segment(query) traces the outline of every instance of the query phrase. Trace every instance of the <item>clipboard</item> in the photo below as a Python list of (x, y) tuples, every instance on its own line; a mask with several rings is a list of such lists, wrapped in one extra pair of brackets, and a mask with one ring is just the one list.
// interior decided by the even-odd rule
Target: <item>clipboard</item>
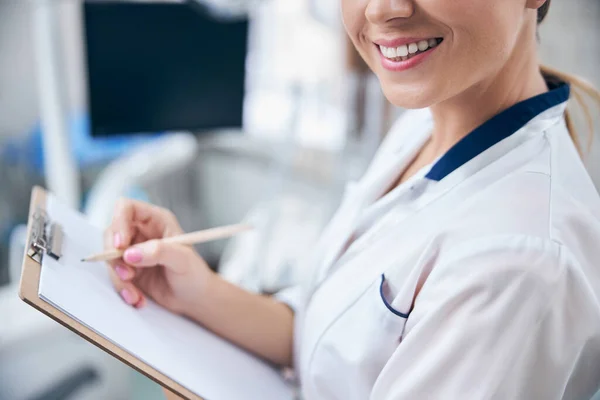
[(38, 297), (43, 256), (60, 257), (61, 233), (60, 225), (50, 221), (45, 213), (47, 194), (43, 188), (35, 186), (32, 191), (27, 230), (27, 238), (19, 290), (19, 296), (23, 301), (109, 354), (157, 383), (177, 396), (190, 400), (204, 400), (165, 375), (148, 365), (61, 311)]

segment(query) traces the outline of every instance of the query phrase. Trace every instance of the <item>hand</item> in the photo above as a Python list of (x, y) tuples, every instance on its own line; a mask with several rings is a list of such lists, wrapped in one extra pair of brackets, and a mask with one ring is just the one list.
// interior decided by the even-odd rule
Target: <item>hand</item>
[(205, 262), (191, 247), (175, 244), (166, 244), (156, 240), (184, 233), (175, 216), (168, 210), (143, 202), (125, 199), (119, 201), (115, 208), (112, 224), (105, 232), (105, 248), (125, 249), (123, 258), (110, 263), (110, 272), (113, 283), (123, 299), (128, 304), (137, 308), (144, 307), (147, 297), (174, 312), (183, 314), (187, 308), (193, 307), (214, 275)]

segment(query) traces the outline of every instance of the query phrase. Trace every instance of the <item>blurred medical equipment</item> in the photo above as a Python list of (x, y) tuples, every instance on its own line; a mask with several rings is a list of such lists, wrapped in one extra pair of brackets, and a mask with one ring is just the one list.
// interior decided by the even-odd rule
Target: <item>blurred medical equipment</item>
[(87, 2), (83, 6), (89, 106), (92, 136), (130, 133), (185, 130), (202, 133), (208, 129), (242, 128), (245, 85), (245, 64), (248, 40), (248, 20), (217, 17), (195, 2)]
[[(113, 209), (110, 205), (114, 205), (119, 197), (132, 193), (132, 189), (141, 188), (150, 183), (172, 177), (174, 173), (180, 173), (185, 168), (189, 166), (196, 157), (198, 146), (197, 141), (191, 134), (180, 133), (167, 135), (156, 140), (137, 147), (129, 153), (119, 158), (107, 166), (99, 175), (94, 185), (90, 189), (84, 211), (91, 223), (101, 228), (107, 226), (112, 215)], [(190, 198), (180, 191), (175, 191), (172, 195), (181, 201)]]
[[(27, 220), (27, 209), (31, 188), (36, 185), (45, 185), (45, 150), (42, 125), (38, 123), (25, 135), (7, 139), (0, 146), (0, 181), (2, 185), (0, 192), (0, 286), (7, 282), (7, 266), (14, 266), (11, 262), (7, 263), (9, 237), (16, 226)], [(100, 172), (112, 161), (131, 152), (131, 150), (150, 143), (160, 135), (126, 136), (112, 136), (104, 138), (90, 138), (89, 133), (89, 122), (85, 113), (70, 115), (67, 131), (65, 135), (77, 167), (82, 190), (86, 192), (95, 182)], [(183, 158), (173, 157), (171, 163), (179, 164), (185, 159), (186, 151), (193, 151), (193, 147), (188, 146), (182, 153)], [(162, 145), (170, 143), (168, 136), (162, 136)], [(159, 152), (167, 156), (174, 156), (171, 152)], [(20, 264), (21, 253), (16, 264)], [(123, 193), (134, 195), (131, 191)], [(13, 231), (12, 236), (17, 234)]]
[(214, 15), (228, 18), (246, 16), (254, 10), (261, 0), (189, 0), (191, 3), (195, 2), (206, 8)]
[[(178, 125), (184, 128), (205, 129), (212, 126), (208, 118), (213, 118), (212, 124), (221, 124), (239, 126), (241, 118), (240, 103), (243, 96), (244, 76), (243, 72), (247, 31), (247, 21), (238, 19), (236, 22), (220, 24), (207, 18), (194, 29), (191, 23), (194, 17), (200, 18), (198, 2), (188, 1), (185, 2), (132, 2), (119, 4), (115, 2), (104, 4), (83, 4), (87, 11), (100, 7), (105, 11), (110, 8), (121, 7), (131, 8), (145, 6), (143, 11), (158, 8), (169, 7), (171, 15), (177, 14), (179, 18), (178, 24), (183, 29), (170, 29), (162, 31), (162, 35), (173, 31), (179, 41), (166, 42), (159, 37), (154, 36), (154, 46), (159, 48), (161, 44), (171, 47), (175, 51), (187, 48), (187, 61), (196, 61), (188, 65), (198, 68), (199, 58), (192, 55), (207, 55), (200, 50), (198, 39), (206, 45), (206, 38), (223, 36), (224, 41), (228, 33), (232, 40), (229, 43), (231, 51), (225, 47), (213, 47), (212, 54), (221, 56), (220, 61), (242, 60), (242, 62), (230, 62), (221, 72), (227, 72), (227, 82), (212, 69), (212, 80), (194, 81), (203, 86), (204, 94), (212, 84), (214, 94), (214, 85), (232, 88), (221, 100), (228, 107), (220, 107), (224, 113), (198, 113), (198, 109), (207, 109), (198, 102), (198, 85), (189, 85), (189, 81), (193, 79), (188, 68), (182, 76), (182, 56), (185, 52), (177, 53), (169, 52), (162, 46), (163, 53), (157, 57), (149, 59), (153, 54), (146, 45), (146, 65), (142, 72), (170, 65), (184, 78), (191, 89), (182, 92), (185, 96), (181, 99), (188, 102), (175, 108), (171, 107), (167, 113), (165, 103), (157, 104), (158, 98), (150, 96), (149, 100), (155, 99), (154, 112), (162, 105), (161, 111), (150, 114), (155, 120), (146, 116), (136, 115), (144, 118), (129, 126), (115, 124), (106, 126), (105, 134), (114, 128), (124, 133), (132, 133), (126, 129), (147, 128), (151, 131), (161, 124), (170, 123), (175, 125), (161, 130), (177, 130)], [(43, 127), (45, 175), (47, 182), (47, 187), (72, 206), (77, 207), (81, 199), (80, 178), (72, 154), (68, 136), (69, 112), (65, 97), (67, 84), (66, 71), (63, 64), (64, 52), (60, 36), (61, 17), (58, 12), (58, 4), (50, 0), (32, 2), (34, 36), (37, 59), (44, 61), (36, 63), (41, 103), (41, 122)], [(117, 102), (110, 105), (111, 110), (121, 110), (122, 114), (102, 114), (103, 103), (97, 101), (103, 97), (89, 90), (89, 100), (94, 121), (101, 117), (100, 122), (105, 123), (102, 119), (114, 117), (121, 118), (125, 115), (134, 115), (135, 108), (133, 103), (123, 104)], [(92, 46), (98, 43), (98, 36), (94, 36), (94, 29), (99, 27), (90, 19), (90, 41), (91, 47), (88, 61), (94, 61), (94, 57), (103, 51), (102, 47)], [(158, 83), (163, 83), (161, 96), (167, 101), (174, 100), (165, 90), (177, 82), (166, 82), (164, 78), (173, 80), (178, 74), (164, 74)], [(97, 83), (108, 84), (102, 80), (98, 81), (94, 71), (98, 71), (98, 64), (90, 63), (89, 85), (97, 89)], [(202, 114), (204, 121), (199, 123), (193, 119), (193, 114)], [(122, 24), (110, 24), (112, 31), (116, 26), (131, 27), (130, 22)], [(200, 27), (209, 28), (214, 32), (204, 30), (205, 36), (199, 37)], [(136, 42), (136, 46), (124, 49), (126, 53), (119, 55), (126, 59), (125, 55), (140, 44)], [(155, 73), (146, 75), (140, 74), (140, 78), (157, 78)], [(119, 38), (119, 42), (124, 42), (127, 37), (140, 38), (130, 34)], [(204, 63), (201, 69), (208, 70), (212, 63)], [(123, 91), (117, 89), (118, 99), (123, 97)], [(132, 80), (140, 90), (140, 80)], [(142, 80), (142, 95), (147, 88)], [(102, 131), (102, 128), (96, 130), (94, 122), (92, 132)], [(172, 117), (182, 117), (180, 121), (173, 121)], [(114, 81), (119, 81), (119, 76), (115, 75)], [(121, 77), (132, 78), (121, 73)], [(213, 103), (220, 97), (212, 98)], [(152, 34), (147, 29), (144, 34)], [(150, 25), (141, 23), (141, 27)], [(133, 66), (125, 64), (125, 68)], [(194, 76), (201, 77), (202, 73)], [(115, 86), (107, 85), (110, 89)], [(197, 47), (193, 47), (195, 40)]]
[(89, 366), (84, 366), (78, 368), (71, 374), (34, 396), (31, 400), (63, 400), (72, 398), (83, 388), (88, 385), (95, 383), (98, 379), (98, 374), (96, 370)]
[(41, 119), (44, 133), (44, 143), (46, 179), (48, 188), (54, 192), (67, 204), (73, 207), (78, 207), (80, 199), (79, 176), (68, 141), (67, 104), (65, 96), (65, 71), (62, 67), (62, 53), (59, 38), (59, 17), (54, 0), (41, 0), (33, 2), (33, 7), (35, 47), (37, 59), (37, 78), (40, 102)]
[[(0, 182), (1, 186), (0, 193), (0, 287), (8, 283), (10, 278), (9, 267), (10, 263), (6, 263), (10, 257), (9, 250), (9, 243), (13, 228), (22, 221), (26, 220), (28, 211), (20, 205), (28, 204), (28, 195), (31, 185), (42, 184), (42, 178), (37, 174), (18, 162), (18, 152), (16, 148), (9, 143), (5, 145), (4, 149), (0, 149)], [(19, 262), (23, 254), (18, 254)]]

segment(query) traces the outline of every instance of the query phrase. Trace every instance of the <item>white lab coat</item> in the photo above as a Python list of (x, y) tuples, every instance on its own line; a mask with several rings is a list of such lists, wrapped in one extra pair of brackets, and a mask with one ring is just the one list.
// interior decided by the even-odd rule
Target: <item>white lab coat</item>
[[(567, 132), (563, 117), (569, 87), (564, 86), (515, 106), (477, 129), (434, 164), (378, 201), (427, 139), (433, 122), (428, 110), (408, 111), (392, 129), (362, 180), (349, 185), (341, 205), (310, 257), (311, 279), (303, 285), (283, 291), (277, 296), (296, 310), (295, 361), (304, 399), (382, 400), (427, 399), (509, 399), (513, 400), (590, 399), (600, 386), (600, 199)], [(357, 230), (362, 234), (345, 250), (347, 242)]]

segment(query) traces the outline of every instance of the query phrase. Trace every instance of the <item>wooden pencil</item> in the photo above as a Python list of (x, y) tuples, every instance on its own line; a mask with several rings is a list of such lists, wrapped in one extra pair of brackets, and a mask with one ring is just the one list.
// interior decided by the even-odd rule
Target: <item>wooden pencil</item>
[[(245, 224), (236, 224), (203, 230), (165, 238), (159, 240), (164, 243), (168, 243), (184, 245), (192, 245), (219, 239), (227, 238), (252, 229), (252, 226)], [(82, 259), (81, 262), (93, 262), (108, 261), (120, 258), (124, 255), (124, 250), (118, 249), (110, 249), (105, 251)]]

